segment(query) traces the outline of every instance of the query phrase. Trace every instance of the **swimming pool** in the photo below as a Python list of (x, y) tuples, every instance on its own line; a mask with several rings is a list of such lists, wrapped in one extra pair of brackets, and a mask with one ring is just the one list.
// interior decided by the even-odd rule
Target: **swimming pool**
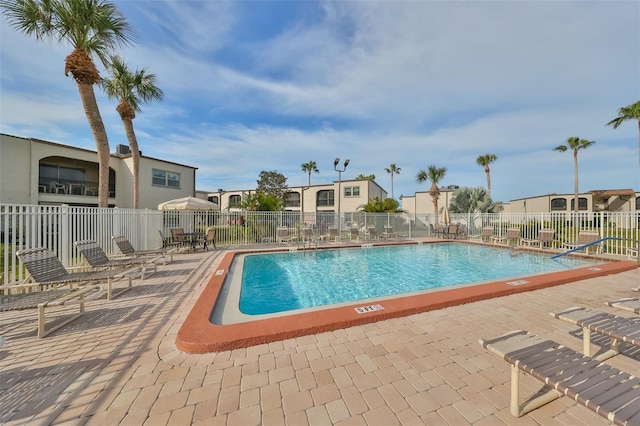
[[(215, 268), (199, 294), (179, 329), (176, 338), (176, 345), (179, 350), (188, 353), (205, 353), (240, 348), (312, 334), (316, 334), (389, 319), (396, 318), (502, 296), (537, 290), (581, 280), (614, 274), (638, 268), (636, 261), (618, 260), (601, 256), (597, 257), (598, 265), (579, 267), (553, 272), (540, 273), (515, 279), (509, 278), (453, 286), (448, 288), (421, 291), (358, 301), (346, 302), (333, 305), (299, 309), (293, 311), (260, 315), (239, 314), (239, 299), (242, 273), (238, 271), (239, 260), (250, 254), (255, 254), (256, 250), (235, 251), (227, 250), (215, 264)], [(409, 241), (373, 244), (415, 245), (423, 242)], [(289, 252), (285, 247), (268, 251)], [(528, 249), (524, 251), (543, 253), (540, 249)], [(479, 243), (464, 243), (460, 245), (482, 245)], [(435, 241), (424, 244), (444, 244)], [(332, 249), (328, 246), (317, 251)]]
[(463, 284), (563, 270), (596, 264), (590, 260), (566, 257), (553, 260), (549, 256), (531, 252), (513, 252), (500, 248), (452, 243), (369, 247), (365, 248), (324, 250), (309, 252), (278, 253), (245, 255), (242, 261), (242, 280), (239, 306), (241, 313), (249, 315), (259, 315), (368, 299), (442, 288)]

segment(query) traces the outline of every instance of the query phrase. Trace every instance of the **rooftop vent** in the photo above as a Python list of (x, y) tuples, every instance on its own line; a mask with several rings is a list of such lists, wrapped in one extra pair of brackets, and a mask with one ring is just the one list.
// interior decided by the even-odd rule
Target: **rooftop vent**
[(116, 153), (120, 155), (123, 155), (130, 154), (130, 149), (128, 145), (124, 145), (120, 144), (116, 146)]

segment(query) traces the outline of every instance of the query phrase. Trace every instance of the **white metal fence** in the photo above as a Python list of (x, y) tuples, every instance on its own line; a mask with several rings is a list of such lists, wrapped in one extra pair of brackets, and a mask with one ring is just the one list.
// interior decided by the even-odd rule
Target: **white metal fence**
[[(138, 250), (157, 248), (162, 245), (161, 233), (169, 237), (171, 228), (183, 228), (185, 232), (203, 232), (209, 227), (216, 227), (216, 242), (218, 246), (233, 246), (276, 242), (276, 230), (278, 226), (287, 226), (292, 233), (299, 232), (302, 226), (311, 226), (318, 235), (326, 234), (329, 226), (336, 226), (346, 233), (352, 225), (362, 229), (371, 225), (376, 227), (378, 234), (382, 234), (387, 226), (392, 226), (392, 232), (410, 238), (424, 238), (430, 236), (430, 224), (436, 225), (439, 218), (432, 214), (419, 214), (415, 215), (359, 212), (323, 213), (229, 211), (225, 212), (201, 211), (166, 211), (34, 205), (18, 205), (0, 204), (0, 285), (23, 279), (25, 273), (14, 254), (21, 248), (47, 247), (56, 253), (66, 267), (82, 265), (82, 258), (72, 243), (81, 240), (95, 240), (109, 254), (117, 253), (117, 248), (110, 238), (115, 235), (125, 235)], [(552, 228), (556, 230), (556, 238), (561, 241), (576, 241), (579, 230), (596, 230), (602, 238), (618, 238), (603, 242), (603, 252), (624, 255), (627, 247), (638, 247), (640, 211), (627, 212), (582, 212), (578, 214), (556, 213), (482, 214), (451, 214), (451, 222), (465, 224), (470, 235), (479, 234), (482, 227), (493, 226), (495, 235), (504, 235), (508, 227), (519, 227), (523, 238), (535, 238), (540, 228)]]

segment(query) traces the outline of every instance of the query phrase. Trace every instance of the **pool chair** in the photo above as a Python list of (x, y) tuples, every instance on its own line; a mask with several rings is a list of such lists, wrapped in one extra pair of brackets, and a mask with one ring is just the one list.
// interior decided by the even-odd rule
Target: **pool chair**
[(618, 300), (605, 302), (607, 306), (632, 312), (636, 314), (640, 314), (640, 298), (624, 298)]
[(331, 241), (332, 240), (337, 243), (337, 242), (341, 241), (341, 236), (337, 226), (329, 226), (328, 229), (328, 234), (327, 241)]
[(360, 240), (360, 234), (359, 230), (357, 226), (350, 226), (349, 229), (349, 239), (352, 240)]
[[(601, 362), (597, 359), (577, 352), (552, 340), (542, 338), (524, 330), (514, 330), (493, 339), (480, 339), (479, 343), (493, 355), (509, 363), (511, 372), (510, 413), (515, 417), (519, 417), (560, 397), (566, 396), (592, 410), (617, 425), (629, 425), (638, 424), (638, 406), (640, 406), (640, 380), (629, 373)], [(544, 388), (521, 404), (519, 400), (520, 371), (542, 382)]]
[(297, 236), (293, 235), (290, 235), (289, 228), (285, 226), (279, 226), (276, 230), (276, 240), (279, 244), (283, 243), (287, 243), (289, 244), (295, 241), (297, 241)]
[(391, 225), (384, 225), (384, 231), (381, 235), (381, 238), (386, 239), (386, 240), (393, 239), (396, 234), (393, 231), (393, 229)]
[(507, 244), (505, 245), (517, 244), (520, 239), (520, 228), (516, 227), (508, 228), (506, 234), (501, 236), (492, 236), (491, 239), (494, 243), (499, 244)]
[[(132, 274), (136, 269), (107, 270), (84, 272), (69, 272), (63, 265), (54, 252), (46, 248), (35, 248), (16, 251), (16, 255), (29, 274), (24, 283), (33, 283), (40, 286), (57, 287), (62, 285), (66, 285), (106, 283), (107, 299), (111, 299), (132, 287)], [(124, 289), (115, 294), (112, 290), (113, 282), (120, 279), (126, 279), (129, 285)]]
[(494, 233), (494, 230), (492, 226), (484, 226), (480, 234), (473, 235), (469, 235), (469, 238), (473, 240), (477, 240), (483, 242), (489, 242)]
[[(151, 274), (157, 272), (157, 263), (162, 256), (158, 256), (146, 258), (128, 258), (110, 259), (99, 245), (93, 240), (74, 241), (74, 244), (81, 253), (84, 258), (91, 267), (98, 269), (109, 269), (136, 268), (141, 279), (143, 279)], [(152, 269), (151, 273), (148, 268)]]
[(173, 259), (173, 251), (167, 250), (164, 247), (159, 249), (145, 250), (135, 250), (135, 249), (130, 242), (127, 237), (123, 235), (117, 236), (112, 236), (112, 240), (115, 242), (123, 256), (127, 257), (144, 258), (156, 257), (161, 256), (163, 260), (163, 264), (166, 264), (166, 257), (168, 253), (171, 262)]
[(572, 307), (559, 312), (550, 312), (549, 314), (558, 319), (582, 328), (583, 344), (583, 353), (589, 357), (591, 354), (591, 334), (596, 333), (610, 338), (610, 349), (597, 355), (593, 358), (603, 361), (618, 354), (620, 350), (619, 347), (621, 343), (640, 348), (640, 317), (627, 318), (619, 316), (587, 307)]
[[(36, 309), (38, 310), (37, 329), (37, 337), (42, 338), (83, 315), (85, 311), (85, 303), (100, 298), (106, 293), (102, 285), (96, 284), (84, 285), (80, 287), (68, 287), (63, 289), (57, 286), (52, 289), (43, 290), (41, 284), (12, 284), (0, 286), (0, 312)], [(78, 305), (78, 312), (62, 320), (62, 316), (48, 325), (46, 319), (46, 308)]]
[(559, 241), (555, 240), (555, 229), (543, 228), (538, 231), (537, 238), (531, 239), (520, 238), (520, 244), (524, 246), (534, 247), (536, 246), (542, 249), (546, 247), (552, 248), (556, 247)]
[(368, 239), (371, 240), (375, 239), (379, 239), (379, 238), (376, 227), (373, 225), (368, 225), (366, 229)]
[[(599, 233), (596, 231), (579, 231), (577, 241), (573, 242), (566, 242), (562, 244), (562, 248), (569, 249), (575, 249), (583, 245), (595, 242), (599, 239)], [(586, 254), (589, 254), (590, 250), (594, 250), (598, 254), (601, 250), (601, 244), (595, 244), (590, 246), (583, 248)]]

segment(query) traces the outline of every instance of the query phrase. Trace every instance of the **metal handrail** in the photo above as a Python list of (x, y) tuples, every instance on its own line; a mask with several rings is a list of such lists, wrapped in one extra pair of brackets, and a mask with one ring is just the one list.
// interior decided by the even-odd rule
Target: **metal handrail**
[(551, 255), (551, 259), (555, 259), (591, 246), (602, 243), (604, 241), (610, 240), (621, 241), (632, 241), (636, 243), (637, 260), (640, 265), (640, 250), (640, 240), (636, 240), (632, 239), (616, 237), (605, 237), (592, 242), (587, 243), (574, 248), (562, 253), (552, 256)]

